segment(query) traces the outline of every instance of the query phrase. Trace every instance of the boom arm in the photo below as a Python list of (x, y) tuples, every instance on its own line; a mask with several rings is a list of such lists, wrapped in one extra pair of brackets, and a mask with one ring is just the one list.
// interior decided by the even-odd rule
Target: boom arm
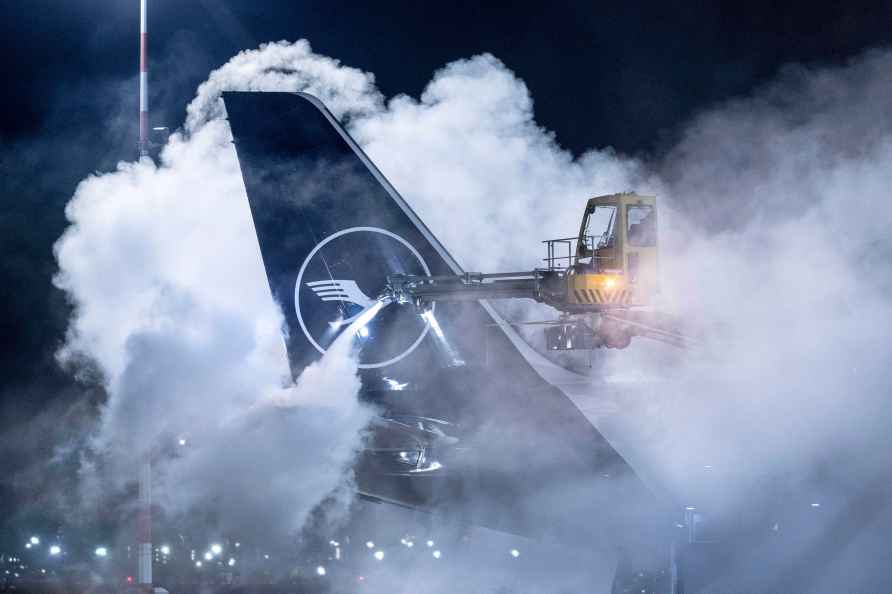
[(419, 306), (435, 301), (457, 301), (487, 299), (528, 298), (551, 305), (562, 310), (560, 297), (565, 294), (562, 281), (565, 275), (564, 271), (552, 270), (534, 270), (523, 272), (489, 273), (470, 272), (459, 275), (425, 276), (397, 274), (389, 276), (385, 296), (398, 303), (412, 303)]

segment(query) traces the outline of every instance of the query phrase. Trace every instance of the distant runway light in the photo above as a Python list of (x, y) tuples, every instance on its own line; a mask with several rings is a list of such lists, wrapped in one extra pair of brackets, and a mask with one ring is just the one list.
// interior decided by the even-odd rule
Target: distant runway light
[(228, 566), (232, 567), (233, 566), (236, 564), (236, 560), (234, 558), (230, 558), (228, 561)]
[(380, 550), (379, 550), (374, 553), (374, 555), (375, 559), (379, 561), (383, 560), (385, 556), (384, 551)]
[(517, 558), (520, 556), (520, 553), (518, 549), (511, 549), (510, 553), (512, 557)]
[(441, 551), (439, 550), (434, 550), (432, 554), (432, 556), (436, 559), (440, 559), (441, 557)]
[(202, 563), (201, 561), (197, 561), (196, 560), (195, 565), (197, 568), (201, 568), (202, 567)]
[(108, 552), (106, 547), (102, 546), (95, 548), (95, 555), (98, 557), (103, 558), (107, 556)]
[(326, 571), (325, 567), (321, 566), (317, 566), (316, 571), (317, 575), (321, 576), (325, 576), (327, 572)]
[(40, 541), (40, 539), (36, 536), (32, 536), (29, 541), (31, 545), (39, 545)]
[(213, 556), (214, 555), (210, 552), (205, 552), (204, 557), (204, 559), (208, 561), (212, 560)]
[(166, 545), (162, 545), (160, 548), (161, 553), (166, 556), (170, 554), (170, 547)]
[(213, 543), (210, 548), (212, 553), (215, 555), (219, 555), (222, 551), (222, 546), (219, 544)]
[(49, 549), (49, 554), (53, 556), (58, 556), (61, 552), (61, 547), (57, 545), (52, 545)]
[(33, 546), (32, 545), (31, 543), (26, 543), (25, 547), (27, 548), (25, 549), (29, 549)]
[(820, 507), (820, 503), (814, 502), (815, 503), (811, 503), (811, 507), (814, 508), (818, 508)]
[(368, 541), (365, 543), (367, 548), (372, 549), (375, 547), (375, 543), (372, 541)]
[(430, 548), (431, 547), (433, 547), (435, 543), (434, 542), (433, 540), (429, 540), (426, 542), (426, 546)]

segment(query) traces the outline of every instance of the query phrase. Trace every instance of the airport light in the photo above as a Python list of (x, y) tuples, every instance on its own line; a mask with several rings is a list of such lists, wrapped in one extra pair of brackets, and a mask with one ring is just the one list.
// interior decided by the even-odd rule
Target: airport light
[(510, 554), (513, 558), (518, 558), (520, 555), (520, 553), (518, 549), (511, 549)]
[(178, 445), (181, 446), (185, 446), (187, 442), (185, 438), (180, 438), (178, 441)]
[(366, 547), (370, 549), (376, 548), (375, 547), (375, 543), (372, 541), (367, 541), (366, 543)]
[(163, 555), (167, 556), (170, 555), (171, 550), (169, 546), (167, 545), (163, 545), (160, 547), (160, 551)]
[(426, 542), (426, 546), (430, 548), (434, 546), (434, 544), (435, 544), (433, 540), (429, 540)]
[(56, 556), (60, 554), (61, 554), (61, 547), (58, 545), (51, 545), (49, 549), (49, 554), (52, 556)]
[(108, 551), (106, 547), (102, 546), (100, 546), (95, 549), (95, 555), (100, 558), (104, 558), (108, 555)]
[(32, 544), (29, 542), (30, 543), (26, 543), (25, 547), (26, 549), (30, 549), (32, 548)]
[(235, 542), (234, 546), (237, 548), (239, 548), (241, 543), (239, 542)]
[(204, 554), (204, 559), (208, 561), (212, 560), (213, 556), (213, 554), (209, 551)]
[(815, 502), (810, 504), (810, 506), (813, 508), (818, 508), (822, 505), (820, 503)]
[(236, 560), (234, 558), (230, 558), (228, 561), (228, 566), (232, 567), (233, 566), (236, 564)]
[(326, 575), (326, 571), (325, 567), (320, 565), (321, 566), (317, 566), (316, 571), (317, 575), (321, 577)]
[(196, 568), (200, 568), (202, 567), (202, 563), (200, 560), (195, 562), (195, 566)]
[(441, 551), (439, 550), (434, 550), (432, 553), (433, 558), (438, 559), (442, 558), (441, 557)]
[(211, 552), (215, 555), (217, 555), (221, 554), (222, 550), (222, 546), (219, 544), (216, 543), (212, 544), (210, 548)]
[(379, 550), (374, 553), (375, 560), (381, 561), (384, 559), (385, 555), (384, 551), (380, 550)]
[(40, 544), (40, 538), (36, 536), (32, 536), (29, 541), (31, 545), (35, 545), (35, 546)]

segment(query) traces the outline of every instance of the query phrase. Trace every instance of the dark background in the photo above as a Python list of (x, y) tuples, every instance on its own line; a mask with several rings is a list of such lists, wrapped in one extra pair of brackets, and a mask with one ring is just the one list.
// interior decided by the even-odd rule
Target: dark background
[[(208, 73), (239, 51), (270, 40), (308, 38), (316, 51), (375, 74), (382, 93), (418, 95), (435, 70), (453, 60), (488, 51), (503, 61), (531, 88), (538, 124), (555, 131), (558, 143), (577, 154), (588, 148), (611, 146), (624, 153), (657, 157), (692, 114), (729, 98), (744, 95), (774, 76), (785, 63), (839, 64), (869, 48), (892, 43), (892, 3), (667, 3), (593, 2), (489, 3), (361, 2), (273, 0), (151, 0), (149, 19), (151, 124), (176, 128), (183, 122), (185, 106)], [(4, 65), (3, 108), (0, 115), (0, 379), (0, 515), (8, 521), (21, 504), (47, 494), (25, 487), (28, 472), (48, 457), (66, 434), (81, 431), (78, 421), (102, 399), (101, 391), (75, 379), (55, 364), (54, 353), (63, 340), (70, 306), (50, 282), (56, 269), (51, 246), (65, 228), (64, 206), (81, 178), (135, 157), (137, 110), (138, 0), (7, 0), (0, 4), (0, 40)]]

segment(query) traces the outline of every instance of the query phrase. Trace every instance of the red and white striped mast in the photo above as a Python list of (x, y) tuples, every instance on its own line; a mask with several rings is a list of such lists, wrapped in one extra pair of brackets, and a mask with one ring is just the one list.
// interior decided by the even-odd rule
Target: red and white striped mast
[[(152, 565), (153, 557), (151, 531), (151, 510), (152, 506), (151, 485), (151, 448), (146, 444), (142, 444), (147, 450), (141, 454), (139, 474), (139, 492), (137, 527), (137, 585), (146, 592), (152, 592)], [(148, 123), (147, 70), (148, 65), (147, 42), (147, 0), (140, 0), (140, 61), (139, 84), (139, 154), (140, 158), (149, 156)]]
[(148, 109), (147, 86), (147, 68), (148, 64), (147, 41), (147, 0), (140, 0), (140, 61), (139, 84), (139, 157), (148, 156)]

